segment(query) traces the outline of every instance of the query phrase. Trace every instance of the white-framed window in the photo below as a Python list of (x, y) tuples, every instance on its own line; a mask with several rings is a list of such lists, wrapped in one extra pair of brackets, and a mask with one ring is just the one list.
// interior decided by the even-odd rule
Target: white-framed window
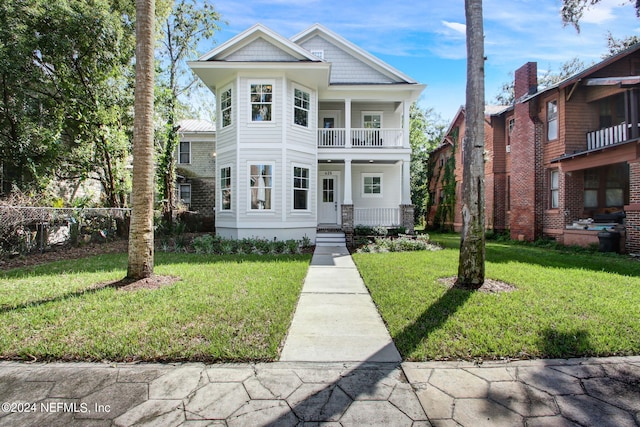
[(324, 50), (310, 50), (310, 53), (315, 56), (321, 59), (324, 59)]
[(178, 198), (180, 202), (188, 206), (191, 204), (191, 184), (178, 184)]
[(552, 170), (549, 175), (550, 201), (549, 207), (552, 209), (557, 209), (559, 206), (559, 170)]
[(309, 200), (310, 178), (310, 168), (307, 167), (294, 165), (293, 168), (293, 210), (309, 210)]
[(362, 112), (362, 119), (363, 127), (366, 128), (380, 129), (382, 126), (382, 112)]
[(362, 197), (382, 197), (382, 190), (383, 174), (379, 173), (362, 173)]
[(190, 164), (191, 162), (191, 143), (188, 141), (180, 141), (179, 146), (179, 164)]
[(294, 87), (294, 124), (305, 127), (309, 127), (310, 96), (309, 93), (303, 90)]
[(222, 128), (226, 127), (232, 124), (232, 88), (227, 88), (229, 89), (223, 91), (220, 95), (220, 105), (222, 120)]
[(250, 83), (250, 98), (251, 120), (253, 122), (271, 122), (273, 119), (272, 113), (273, 113), (273, 83)]
[(273, 210), (273, 202), (274, 190), (273, 186), (274, 172), (274, 163), (248, 163), (249, 175), (249, 194), (250, 192), (249, 207), (250, 210)]
[(231, 166), (227, 166), (220, 169), (220, 200), (221, 200), (220, 204), (221, 210), (232, 210), (232, 189), (231, 170)]
[(558, 111), (557, 100), (547, 102), (547, 139), (550, 141), (558, 138)]

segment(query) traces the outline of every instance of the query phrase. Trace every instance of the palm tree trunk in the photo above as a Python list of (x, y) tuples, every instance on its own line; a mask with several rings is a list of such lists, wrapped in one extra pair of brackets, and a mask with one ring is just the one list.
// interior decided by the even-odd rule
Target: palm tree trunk
[(484, 182), (484, 42), (482, 8), (482, 0), (465, 0), (465, 6), (467, 29), (467, 79), (465, 117), (465, 135), (463, 143), (462, 217), (463, 221), (462, 230), (457, 285), (466, 288), (479, 288), (484, 283), (485, 267)]
[(138, 280), (152, 275), (154, 266), (153, 204), (155, 193), (154, 188), (153, 141), (154, 129), (153, 124), (154, 102), (154, 40), (155, 0), (136, 0), (136, 49), (133, 154), (133, 186), (132, 191), (133, 207), (129, 237), (128, 278)]

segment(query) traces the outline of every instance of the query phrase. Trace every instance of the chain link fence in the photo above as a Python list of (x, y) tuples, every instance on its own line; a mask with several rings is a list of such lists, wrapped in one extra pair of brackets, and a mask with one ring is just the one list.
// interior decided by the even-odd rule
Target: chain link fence
[(54, 245), (75, 245), (86, 242), (104, 242), (127, 236), (130, 216), (130, 209), (115, 208), (61, 208), (0, 205), (0, 257), (11, 256), (37, 251), (42, 251)]

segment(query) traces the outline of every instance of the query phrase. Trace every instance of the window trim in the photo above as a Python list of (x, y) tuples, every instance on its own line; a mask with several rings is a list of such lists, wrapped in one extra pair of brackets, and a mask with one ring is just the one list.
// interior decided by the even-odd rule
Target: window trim
[[(546, 102), (546, 113), (547, 141), (553, 141), (559, 139), (559, 113), (558, 100), (554, 99)], [(552, 138), (550, 134), (551, 128), (550, 123), (555, 122), (555, 134)], [(555, 105), (555, 112), (552, 118), (550, 113), (550, 105)]]
[[(311, 97), (311, 91), (308, 89), (301, 87), (303, 86), (293, 85), (293, 124), (302, 128), (306, 129), (310, 129), (311, 111), (312, 106)], [(307, 103), (309, 108), (305, 109), (303, 107), (298, 107), (296, 104), (296, 90), (308, 96)], [(299, 110), (306, 112), (306, 125), (296, 123), (296, 110)], [(304, 97), (303, 100), (304, 103)]]
[[(549, 209), (559, 209), (560, 201), (559, 197), (560, 193), (559, 194), (560, 184), (560, 175), (558, 169), (554, 169), (549, 171)], [(553, 178), (555, 174), (556, 178), (556, 185), (554, 188)], [(556, 203), (554, 207), (554, 194), (557, 195), (556, 199)]]
[[(311, 175), (312, 169), (311, 165), (305, 164), (292, 163), (291, 167), (292, 175), (291, 191), (292, 197), (291, 211), (296, 212), (302, 213), (311, 211), (311, 204), (310, 200), (312, 176)], [(306, 169), (308, 174), (307, 179), (307, 188), (296, 188), (295, 183), (296, 178), (295, 171), (297, 168), (302, 169)], [(302, 190), (306, 191), (306, 208), (302, 209), (297, 209), (295, 206), (295, 194), (296, 190)]]
[[(233, 125), (234, 122), (233, 117), (233, 86), (228, 86), (220, 92), (220, 112), (221, 122), (220, 124), (223, 129)], [(229, 94), (229, 104), (227, 108), (223, 107), (223, 102), (224, 100), (223, 95), (228, 92)], [(225, 125), (225, 111), (229, 110), (229, 123)]]
[[(178, 146), (178, 164), (183, 164), (188, 165), (192, 163), (191, 161), (192, 157), (192, 145), (191, 141), (184, 141), (180, 140)], [(182, 145), (183, 144), (188, 144), (188, 152), (184, 153), (181, 151)], [(188, 158), (188, 162), (183, 162), (182, 159), (182, 154), (187, 154)]]
[[(178, 201), (190, 207), (192, 203), (192, 187), (191, 183), (178, 183), (178, 188), (177, 186), (178, 194)], [(188, 202), (184, 201), (182, 197), (182, 188), (184, 187), (188, 187), (189, 189), (189, 198)]]
[[(228, 212), (233, 211), (233, 186), (232, 165), (227, 164), (220, 167), (218, 175), (220, 179), (219, 191), (220, 201), (220, 212)], [(223, 202), (223, 193), (225, 189), (229, 189), (229, 208), (225, 209)], [(229, 173), (227, 177), (223, 179), (222, 174), (224, 169), (229, 169)], [(223, 183), (226, 180), (228, 180), (229, 187), (225, 187)]]
[[(271, 213), (275, 212), (275, 175), (276, 174), (274, 161), (247, 161), (247, 184), (248, 188), (247, 207), (247, 211), (251, 213)], [(271, 190), (270, 195), (271, 207), (268, 209), (256, 209), (252, 208), (252, 193), (251, 178), (251, 166), (271, 166), (271, 185), (268, 187), (265, 186), (265, 191), (267, 188)]]
[[(367, 172), (363, 172), (361, 175), (361, 198), (383, 198), (383, 173)], [(379, 188), (380, 186), (380, 193), (365, 193), (365, 182), (366, 178), (374, 178), (376, 177), (380, 179)], [(370, 185), (374, 185), (373, 183)]]
[[(275, 100), (276, 96), (276, 85), (274, 79), (263, 79), (259, 80), (252, 80), (248, 81), (248, 85), (247, 89), (248, 93), (248, 123), (255, 125), (266, 124), (271, 124), (275, 123), (274, 117), (276, 109), (276, 104)], [(252, 92), (252, 86), (256, 86), (254, 85), (259, 85), (263, 86), (267, 85), (271, 86), (271, 102), (258, 102), (254, 103), (251, 98)], [(270, 120), (253, 120), (253, 104), (269, 104), (271, 107), (271, 115)]]
[(370, 129), (382, 129), (383, 127), (383, 118), (384, 116), (383, 111), (362, 111), (361, 114), (361, 120), (362, 128), (368, 129), (366, 126), (365, 121), (365, 116), (368, 115), (378, 115), (380, 118), (380, 124), (379, 128), (371, 127)]

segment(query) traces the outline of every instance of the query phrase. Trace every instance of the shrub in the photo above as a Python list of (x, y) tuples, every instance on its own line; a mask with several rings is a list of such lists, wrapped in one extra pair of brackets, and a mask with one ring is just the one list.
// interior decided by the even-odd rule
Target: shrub
[(411, 251), (428, 250), (432, 251), (441, 249), (440, 246), (430, 243), (428, 235), (422, 235), (414, 238), (404, 235), (394, 239), (385, 237), (376, 238), (374, 242), (365, 245), (359, 248), (357, 252), (362, 252), (366, 253), (371, 252), (398, 252)]

